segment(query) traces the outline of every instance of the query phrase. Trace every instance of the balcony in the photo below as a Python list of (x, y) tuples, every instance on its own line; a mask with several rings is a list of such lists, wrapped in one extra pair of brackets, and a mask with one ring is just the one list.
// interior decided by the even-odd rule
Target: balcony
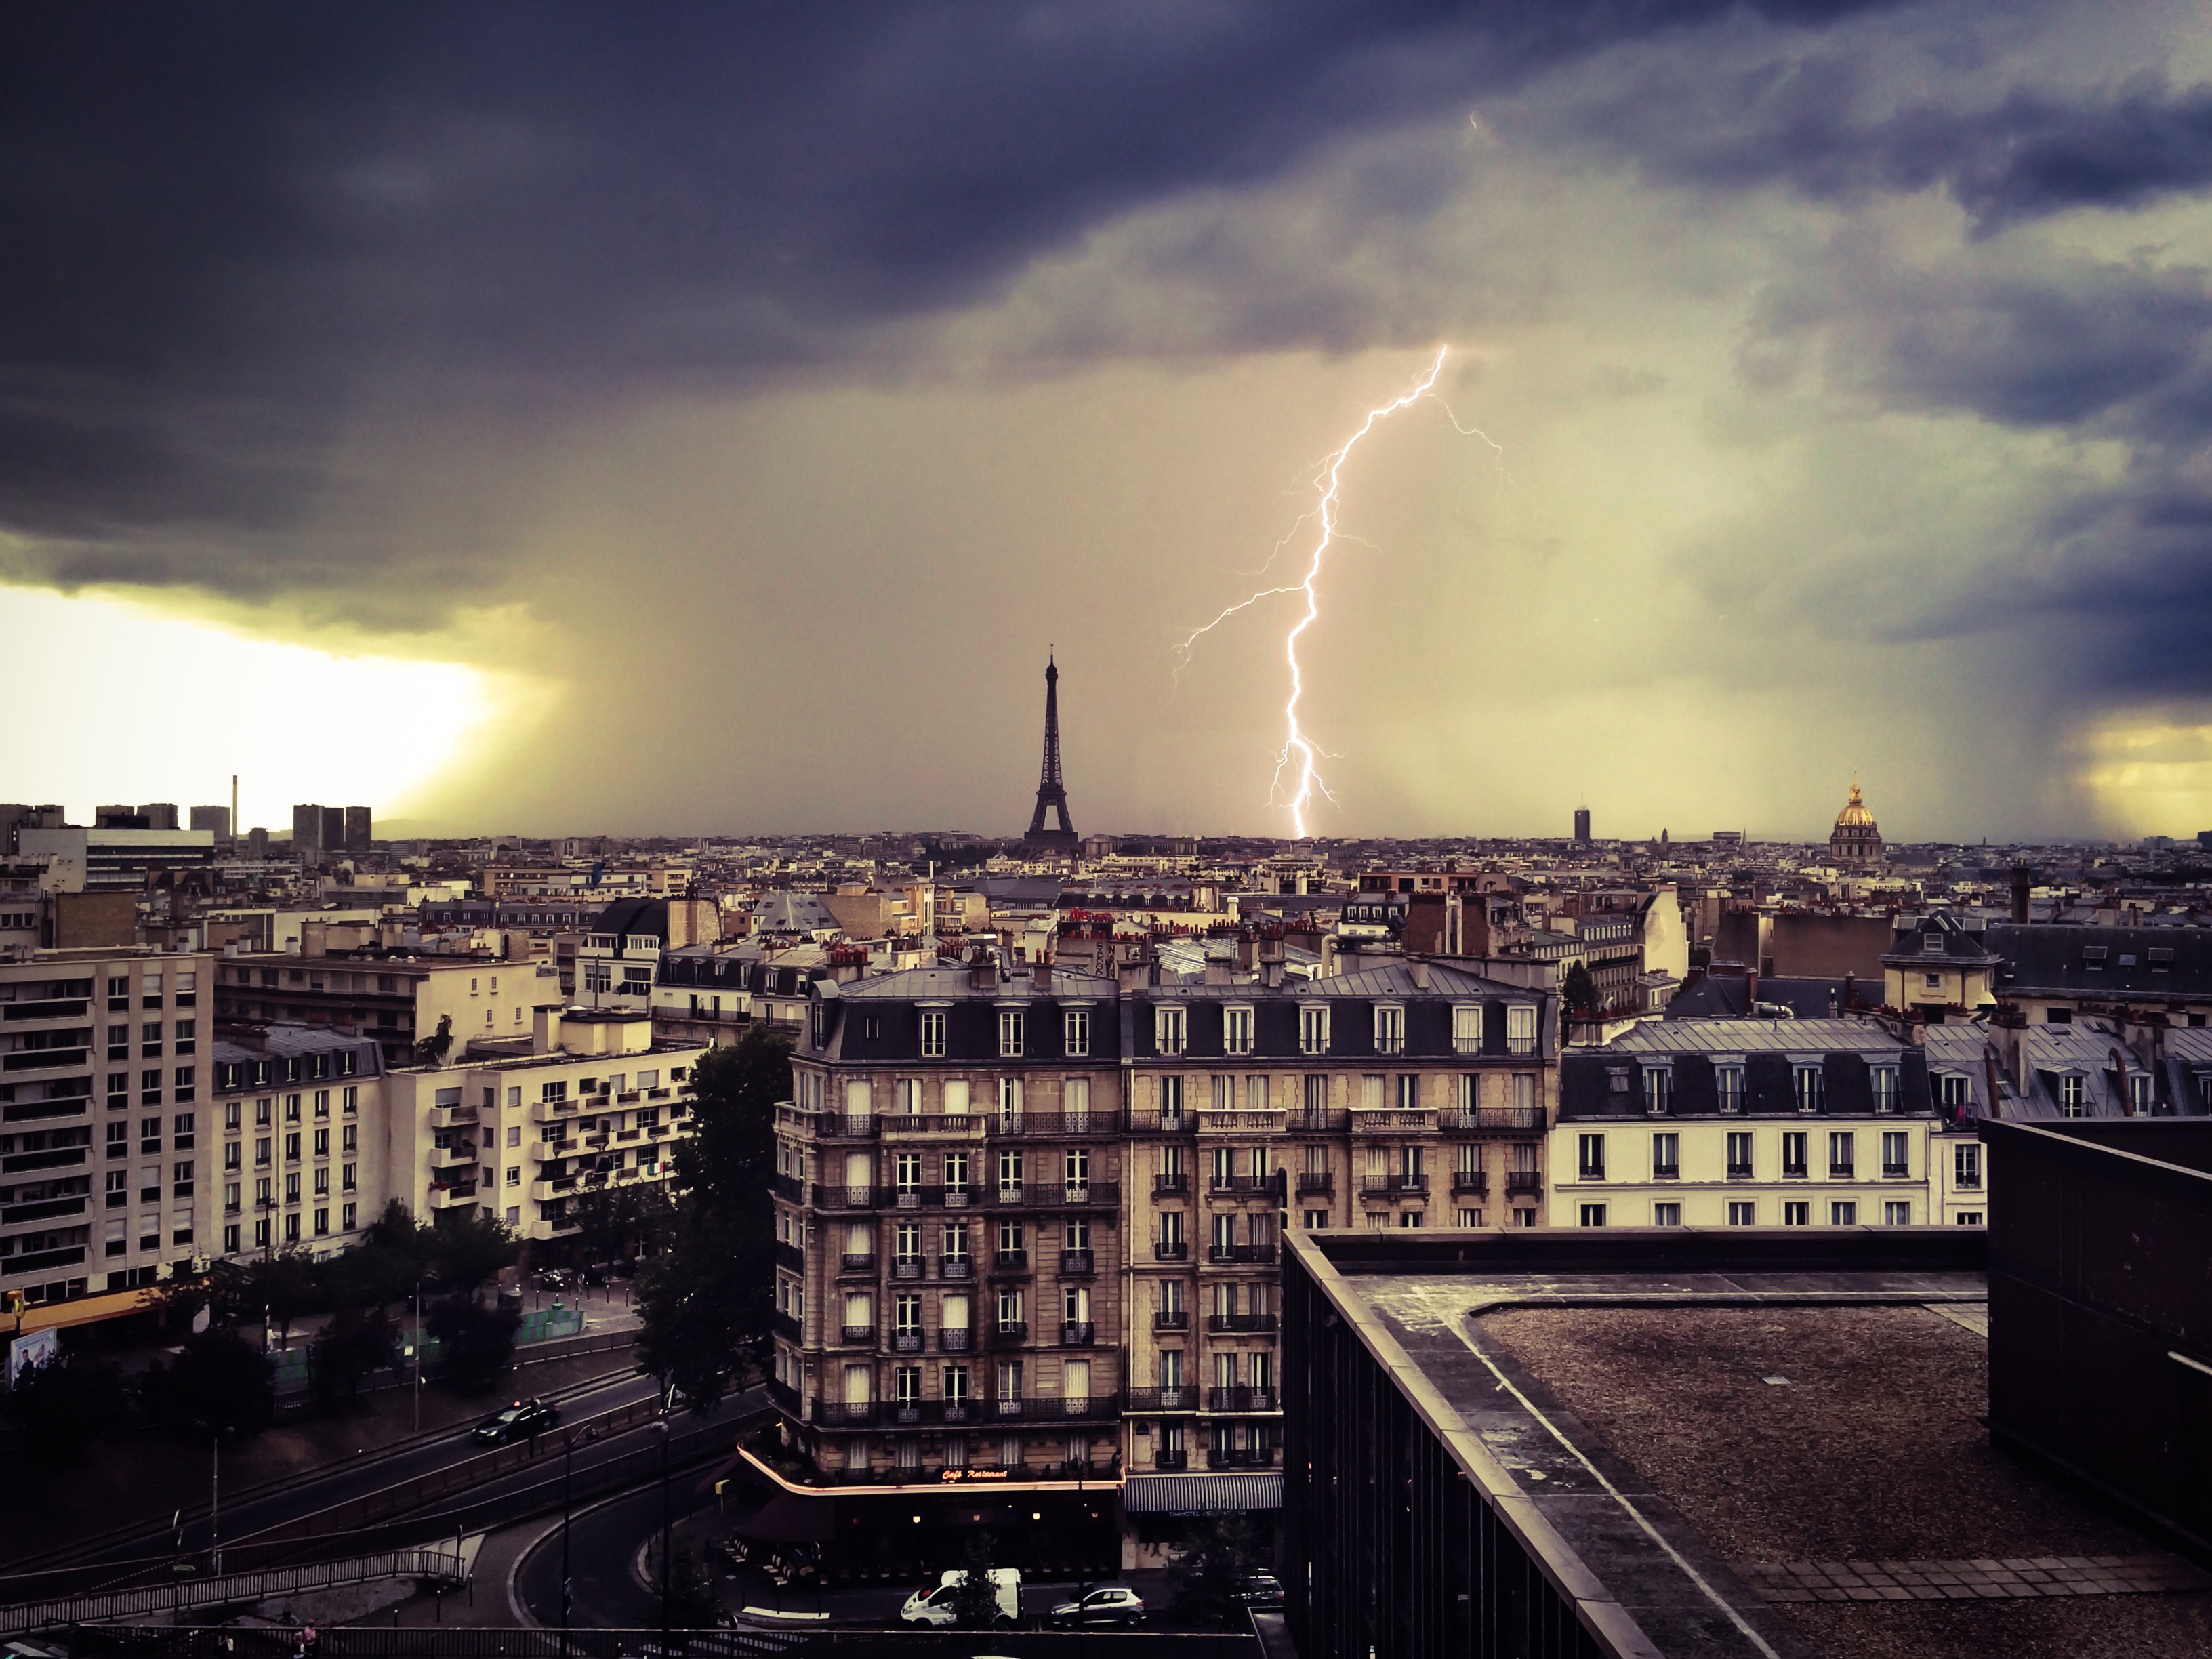
[[(82, 1244), (19, 1254), (7, 1259), (7, 1270), (11, 1274), (32, 1272), (80, 1263), (85, 1261), (86, 1250)], [(157, 1240), (149, 1247), (142, 1240), (142, 1248), (159, 1248)]]
[(1194, 1387), (1177, 1385), (1164, 1387), (1134, 1388), (1127, 1390), (1127, 1409), (1133, 1413), (1188, 1413), (1197, 1409), (1198, 1391)]
[(1479, 1170), (1459, 1170), (1453, 1173), (1450, 1189), (1455, 1196), (1486, 1197), (1488, 1190), (1487, 1171)]
[(1324, 1108), (1311, 1109), (1300, 1109), (1289, 1112), (1285, 1127), (1293, 1133), (1334, 1133), (1345, 1132), (1350, 1127), (1351, 1114), (1347, 1108)]
[(1274, 1447), (1252, 1448), (1212, 1448), (1206, 1454), (1207, 1467), (1210, 1470), (1274, 1468), (1277, 1455)]
[(771, 1188), (775, 1195), (793, 1203), (801, 1203), (805, 1201), (805, 1188), (799, 1178), (781, 1174), (771, 1176)]
[(433, 1185), (430, 1190), (430, 1200), (434, 1208), (444, 1209), (476, 1203), (477, 1189), (477, 1183), (470, 1182), (441, 1186)]
[(1177, 1472), (1188, 1470), (1189, 1464), (1189, 1456), (1187, 1449), (1170, 1450), (1158, 1450), (1154, 1453), (1152, 1465), (1154, 1469), (1164, 1472)]
[(964, 1353), (972, 1352), (975, 1346), (972, 1331), (964, 1328), (943, 1328), (939, 1332), (939, 1352), (946, 1353)]
[(872, 1324), (854, 1325), (841, 1326), (840, 1340), (844, 1346), (873, 1346), (876, 1328)]
[(1533, 1198), (1540, 1196), (1543, 1189), (1542, 1178), (1540, 1172), (1528, 1171), (1508, 1171), (1505, 1179), (1505, 1192), (1509, 1199), (1519, 1195)]
[(939, 1259), (939, 1277), (948, 1281), (959, 1281), (973, 1279), (975, 1273), (973, 1257), (963, 1255), (941, 1255)]
[(795, 1342), (803, 1340), (802, 1327), (798, 1320), (781, 1311), (771, 1312), (769, 1322), (773, 1332)]
[(1429, 1189), (1428, 1177), (1425, 1173), (1395, 1173), (1379, 1176), (1365, 1176), (1361, 1178), (1361, 1190), (1364, 1196), (1400, 1197), (1404, 1196), (1421, 1197), (1426, 1194)]
[(878, 1258), (872, 1253), (860, 1254), (848, 1253), (841, 1255), (839, 1271), (841, 1274), (873, 1273)]
[(780, 1410), (794, 1418), (803, 1419), (805, 1415), (804, 1402), (797, 1389), (771, 1376), (767, 1380), (766, 1388), (771, 1401)]
[(1335, 1183), (1333, 1173), (1326, 1170), (1301, 1172), (1296, 1178), (1296, 1190), (1299, 1195), (1333, 1195)]
[(813, 1188), (813, 1205), (818, 1210), (864, 1210), (890, 1199), (890, 1189), (870, 1185), (854, 1186), (817, 1184)]
[(1730, 1162), (1726, 1166), (1726, 1177), (1731, 1180), (1748, 1180), (1753, 1178), (1753, 1165), (1747, 1162)]
[(1210, 1411), (1282, 1411), (1284, 1396), (1272, 1389), (1206, 1389), (1206, 1410)]
[(530, 1196), (532, 1201), (541, 1202), (557, 1198), (564, 1198), (574, 1191), (579, 1184), (575, 1176), (564, 1176), (554, 1178), (533, 1181), (530, 1185)]
[(1000, 1344), (1025, 1342), (1029, 1339), (1030, 1327), (1026, 1321), (1001, 1319), (995, 1322), (994, 1328), (995, 1340)]
[(1832, 1179), (1849, 1180), (1855, 1179), (1855, 1162), (1844, 1162), (1832, 1161), (1829, 1166), (1829, 1177)]
[(1121, 1125), (1121, 1114), (1113, 1110), (1098, 1110), (1086, 1113), (1062, 1114), (1025, 1112), (1011, 1116), (1000, 1115), (988, 1119), (988, 1129), (993, 1136), (1036, 1138), (1119, 1134)]
[(459, 1141), (446, 1146), (434, 1147), (431, 1155), (431, 1163), (434, 1165), (474, 1163), (477, 1159), (478, 1149), (475, 1142)]
[(635, 1127), (617, 1132), (615, 1137), (616, 1141), (624, 1143), (635, 1141), (641, 1139), (644, 1131), (641, 1129)]
[(1381, 1134), (1395, 1136), (1433, 1132), (1437, 1125), (1435, 1110), (1424, 1109), (1376, 1109), (1353, 1108), (1351, 1111), (1351, 1131), (1353, 1135)]
[(1001, 1187), (994, 1191), (995, 1202), (1003, 1206), (1020, 1205), (1028, 1207), (1060, 1208), (1119, 1208), (1120, 1184), (1115, 1182), (1093, 1182), (1080, 1186), (1064, 1183), (1025, 1185), (1020, 1188)]
[(1164, 1113), (1155, 1109), (1133, 1110), (1127, 1115), (1131, 1133), (1148, 1133), (1187, 1134), (1194, 1133), (1196, 1126), (1194, 1115), (1188, 1110)]
[(875, 1137), (877, 1120), (872, 1115), (851, 1115), (820, 1112), (814, 1117), (817, 1135), (824, 1139), (872, 1139)]
[(1191, 1179), (1188, 1172), (1155, 1176), (1152, 1187), (1153, 1196), (1188, 1196), (1191, 1190)]
[(85, 998), (17, 1001), (0, 1006), (0, 1017), (9, 1022), (41, 1020), (85, 1017), (89, 1011), (89, 1000)]
[(1279, 1199), (1282, 1189), (1281, 1171), (1262, 1175), (1213, 1175), (1208, 1181), (1208, 1195), (1216, 1197)]
[(1161, 1261), (1181, 1261), (1188, 1260), (1190, 1252), (1188, 1243), (1182, 1241), (1156, 1241), (1154, 1247), (1155, 1259)]
[(894, 1353), (917, 1354), (924, 1352), (925, 1333), (918, 1328), (894, 1329), (890, 1340), (891, 1350)]
[(89, 1201), (86, 1195), (75, 1195), (0, 1206), (0, 1225), (13, 1225), (58, 1217), (84, 1213)]
[(891, 1263), (891, 1277), (894, 1281), (920, 1281), (926, 1277), (926, 1259), (920, 1256), (896, 1257)]
[(434, 1132), (477, 1127), (478, 1121), (477, 1108), (456, 1105), (434, 1107), (429, 1115), (430, 1127)]
[(1200, 1109), (1197, 1114), (1199, 1133), (1202, 1135), (1267, 1135), (1281, 1132), (1286, 1114), (1282, 1109), (1253, 1110)]
[(1095, 1272), (1093, 1252), (1088, 1249), (1063, 1249), (1060, 1254), (1059, 1271), (1061, 1277), (1091, 1277)]
[(77, 1066), (89, 1063), (89, 1048), (27, 1049), (7, 1054), (0, 1063), (7, 1073), (34, 1072)]
[(1221, 1265), (1255, 1264), (1273, 1265), (1278, 1258), (1276, 1244), (1269, 1243), (1218, 1244), (1209, 1247), (1206, 1259), (1210, 1263)]
[(1024, 1275), (1030, 1272), (1030, 1252), (1025, 1249), (1000, 1249), (994, 1253), (990, 1270), (993, 1276)]
[(1784, 1179), (1807, 1179), (1808, 1176), (1808, 1165), (1802, 1161), (1793, 1162), (1784, 1159), (1781, 1172)]
[(1484, 1108), (1470, 1110), (1447, 1108), (1437, 1114), (1438, 1127), (1444, 1130), (1534, 1132), (1545, 1128), (1543, 1109), (1532, 1108)]
[(1091, 1322), (1075, 1322), (1063, 1321), (1060, 1326), (1059, 1343), (1063, 1346), (1086, 1347), (1093, 1346), (1095, 1336), (1095, 1323)]
[(979, 1136), (985, 1124), (982, 1115), (975, 1114), (896, 1114), (882, 1120), (885, 1135), (973, 1138)]
[(1234, 1334), (1271, 1334), (1279, 1328), (1279, 1316), (1269, 1312), (1246, 1312), (1243, 1313), (1217, 1313), (1207, 1316), (1207, 1328), (1210, 1332)]
[(1909, 1163), (1885, 1161), (1882, 1166), (1882, 1174), (1885, 1178), (1909, 1178), (1910, 1171)]
[(879, 1409), (875, 1402), (836, 1402), (818, 1401), (814, 1401), (814, 1421), (828, 1425), (844, 1426), (866, 1426), (876, 1423)]
[(804, 1250), (801, 1247), (781, 1241), (776, 1241), (773, 1247), (774, 1260), (778, 1267), (794, 1273), (803, 1272), (805, 1265)]
[(1654, 1164), (1651, 1178), (1656, 1181), (1673, 1182), (1680, 1179), (1679, 1164)]
[(1185, 1309), (1165, 1310), (1155, 1309), (1152, 1328), (1157, 1332), (1185, 1331), (1189, 1327), (1189, 1312)]

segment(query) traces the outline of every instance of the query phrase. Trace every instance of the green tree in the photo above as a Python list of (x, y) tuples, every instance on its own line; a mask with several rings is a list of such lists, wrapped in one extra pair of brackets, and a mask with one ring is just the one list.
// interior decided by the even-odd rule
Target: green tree
[(1571, 965), (1562, 981), (1561, 995), (1568, 1008), (1574, 1012), (1584, 1014), (1595, 1013), (1600, 1006), (1600, 996), (1594, 979), (1584, 963), (1578, 961)]
[(115, 1427), (124, 1413), (125, 1397), (118, 1367), (64, 1352), (47, 1362), (21, 1372), (12, 1389), (0, 1395), (0, 1413), (19, 1431), (21, 1455), (27, 1463), (46, 1469), (66, 1468), (82, 1461), (92, 1440), (102, 1430)]
[(238, 1300), (246, 1310), (266, 1319), (278, 1329), (286, 1346), (296, 1318), (323, 1305), (323, 1290), (314, 1262), (304, 1254), (289, 1253), (252, 1262), (247, 1267)]
[(1168, 1588), (1177, 1620), (1194, 1629), (1220, 1629), (1237, 1622), (1244, 1609), (1239, 1595), (1247, 1575), (1261, 1566), (1263, 1559), (1258, 1538), (1249, 1521), (1240, 1514), (1194, 1520), (1168, 1569)]
[(158, 1362), (140, 1376), (138, 1387), (142, 1407), (150, 1419), (167, 1425), (189, 1427), (196, 1431), (250, 1435), (269, 1426), (275, 1415), (274, 1362), (235, 1330), (217, 1326), (189, 1337), (173, 1362), (165, 1368)]
[(735, 1045), (711, 1050), (694, 1074), (696, 1131), (676, 1146), (676, 1176), (681, 1188), (671, 1249), (646, 1265), (637, 1281), (640, 1361), (664, 1388), (680, 1387), (697, 1413), (711, 1409), (732, 1378), (750, 1373), (766, 1358), (773, 1305), (775, 1106), (790, 1094), (790, 1048), (785, 1040), (757, 1025)]
[(504, 1305), (487, 1307), (465, 1294), (455, 1293), (430, 1304), (424, 1322), (426, 1331), (441, 1340), (441, 1376), (450, 1384), (464, 1392), (479, 1392), (490, 1387), (506, 1370), (513, 1356), (520, 1317), (520, 1310)]
[(520, 1244), (513, 1231), (477, 1208), (442, 1212), (429, 1233), (429, 1249), (437, 1275), (448, 1291), (474, 1299), (485, 1282), (518, 1260)]
[(596, 1188), (581, 1193), (573, 1200), (569, 1216), (577, 1222), (586, 1261), (607, 1261), (635, 1249), (648, 1254), (665, 1249), (674, 1236), (676, 1208), (662, 1183)]
[(986, 1532), (970, 1534), (963, 1548), (960, 1567), (964, 1576), (956, 1587), (951, 1603), (956, 1624), (963, 1629), (984, 1629), (994, 1626), (1002, 1615), (996, 1587), (990, 1577), (994, 1538)]
[(398, 1328), (381, 1306), (367, 1309), (342, 1307), (310, 1348), (310, 1370), (317, 1396), (325, 1406), (344, 1393), (349, 1398), (357, 1396), (362, 1378), (368, 1373), (393, 1364), (398, 1347)]

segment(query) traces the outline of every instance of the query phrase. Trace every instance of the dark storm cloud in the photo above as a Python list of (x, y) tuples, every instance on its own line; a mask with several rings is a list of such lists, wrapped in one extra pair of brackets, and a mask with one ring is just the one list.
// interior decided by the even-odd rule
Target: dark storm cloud
[[(0, 526), (34, 538), (14, 575), (187, 580), (252, 593), (281, 584), (302, 526), (352, 508), (374, 516), (390, 483), (335, 475), (330, 447), (367, 410), (396, 428), (553, 421), (635, 391), (726, 387), (762, 374), (849, 357), (866, 327), (973, 302), (1107, 216), (1183, 191), (1267, 179), (1342, 133), (1417, 120), (1577, 55), (1737, 10), (1720, 0), (1569, 4), (1261, 4), (696, 7), (16, 7), (0, 26)], [(301, 561), (298, 580), (373, 579), (380, 553), (371, 536), (340, 560)], [(1812, 24), (1857, 6), (1784, 1), (1760, 10)], [(471, 580), (461, 548), (447, 579)]]

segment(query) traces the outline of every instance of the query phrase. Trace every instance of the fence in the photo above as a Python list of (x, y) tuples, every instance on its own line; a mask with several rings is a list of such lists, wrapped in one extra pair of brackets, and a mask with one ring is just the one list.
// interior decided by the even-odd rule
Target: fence
[(292, 1566), (0, 1607), (0, 1636), (12, 1636), (39, 1630), (207, 1607), (243, 1605), (270, 1598), (388, 1578), (422, 1578), (459, 1582), (465, 1577), (463, 1558), (458, 1550), (416, 1547), (391, 1551), (344, 1560)]
[[(582, 1310), (564, 1309), (526, 1316), (519, 1334), (513, 1364), (525, 1365), (632, 1347), (636, 1334), (634, 1328), (580, 1335)], [(290, 1406), (307, 1392), (312, 1381), (307, 1347), (276, 1354), (275, 1378), (281, 1405)], [(367, 1375), (359, 1385), (362, 1392), (410, 1386), (416, 1374), (411, 1330), (404, 1336), (400, 1363)], [(426, 1336), (422, 1342), (423, 1376), (434, 1375), (443, 1351), (440, 1339)], [(532, 1320), (550, 1320), (557, 1311), (567, 1328), (550, 1325), (540, 1327), (544, 1334), (532, 1334)]]
[[(967, 1659), (981, 1645), (1013, 1659), (1263, 1659), (1260, 1641), (1250, 1633), (1082, 1632), (953, 1632), (865, 1630), (780, 1632), (723, 1629), (672, 1632), (666, 1652), (695, 1659)], [(323, 1629), (318, 1659), (601, 1659), (661, 1653), (658, 1629), (578, 1629), (567, 1633), (537, 1628), (465, 1626), (398, 1628), (354, 1626)], [(118, 1659), (142, 1655), (180, 1656), (184, 1659), (289, 1659), (295, 1650), (284, 1632), (168, 1626), (109, 1627), (69, 1632), (70, 1651), (82, 1659)]]

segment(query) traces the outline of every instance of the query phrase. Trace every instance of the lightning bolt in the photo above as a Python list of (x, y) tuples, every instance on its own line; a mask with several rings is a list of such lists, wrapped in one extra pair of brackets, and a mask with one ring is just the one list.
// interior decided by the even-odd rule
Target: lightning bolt
[[(1297, 644), (1321, 612), (1316, 581), (1336, 541), (1362, 541), (1338, 527), (1342, 471), (1357, 447), (1385, 417), (1433, 395), (1433, 389), (1449, 350), (1441, 346), (1426, 371), (1406, 394), (1369, 410), (1358, 428), (1318, 465), (1314, 483), (1319, 497), (1262, 568), (1263, 572), (1300, 527), (1316, 520), (1320, 528), (1302, 580), (1260, 588), (1220, 611), (1212, 619), (1188, 635), (1178, 647), (1177, 675), (1188, 662), (1199, 640), (1232, 618), (1273, 597), (1303, 593), (1304, 611), (1285, 634), (1285, 652), (1291, 686), (1284, 711), (1285, 737), (1277, 757), (1268, 798), (1272, 805), (1281, 800), (1290, 813), (1296, 839), (1307, 836), (1306, 815), (1316, 793), (1333, 800), (1318, 769), (1318, 761), (1328, 757), (1303, 728), (1298, 712), (1304, 688)], [(1446, 405), (1445, 413), (1461, 435), (1479, 436), (1503, 458), (1503, 450), (1478, 429), (1463, 427)]]

